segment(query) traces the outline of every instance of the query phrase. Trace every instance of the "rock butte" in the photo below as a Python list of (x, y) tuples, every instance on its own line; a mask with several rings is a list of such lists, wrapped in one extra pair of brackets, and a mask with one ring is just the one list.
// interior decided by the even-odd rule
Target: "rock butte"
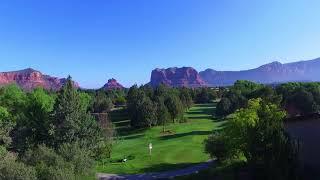
[[(57, 91), (65, 84), (66, 80), (65, 78), (50, 77), (52, 76), (42, 74), (41, 72), (30, 68), (26, 69), (17, 71), (3, 72), (0, 73), (0, 86), (5, 86), (11, 84), (16, 84), (22, 88), (23, 89), (27, 90), (31, 90), (38, 87), (41, 87), (45, 89), (50, 90)], [(78, 88), (79, 87), (78, 83), (74, 82), (73, 81), (74, 86)]]
[(161, 69), (156, 69), (152, 71), (150, 84), (153, 88), (154, 87), (158, 86), (159, 84), (163, 84), (174, 87), (199, 87), (206, 86), (206, 84), (202, 79), (199, 74), (194, 68), (190, 67), (184, 67), (180, 68), (174, 67), (175, 68)]
[(103, 87), (104, 90), (121, 89), (125, 89), (124, 88), (120, 83), (118, 83), (116, 79), (112, 78), (113, 79), (109, 79), (108, 81)]

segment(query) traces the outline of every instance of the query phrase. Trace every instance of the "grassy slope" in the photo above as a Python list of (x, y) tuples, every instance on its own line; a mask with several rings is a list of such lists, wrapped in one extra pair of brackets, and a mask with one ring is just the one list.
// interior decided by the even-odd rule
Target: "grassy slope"
[[(185, 114), (189, 118), (189, 122), (180, 124), (172, 124), (167, 127), (167, 129), (175, 133), (168, 135), (161, 135), (162, 127), (154, 127), (145, 131), (135, 132), (120, 136), (120, 138), (114, 146), (112, 156), (112, 160), (116, 161), (129, 156), (134, 158), (125, 163), (107, 163), (104, 165), (100, 163), (96, 168), (97, 172), (124, 174), (128, 174), (150, 172), (168, 170), (190, 165), (190, 164), (202, 162), (209, 159), (208, 155), (203, 152), (203, 140), (211, 133), (214, 128), (217, 128), (223, 124), (223, 122), (217, 122), (212, 118), (211, 114), (214, 108), (214, 104), (205, 104), (201, 105), (196, 105)], [(149, 156), (148, 147), (149, 142), (153, 143), (152, 157)], [(118, 117), (117, 122), (125, 122)]]

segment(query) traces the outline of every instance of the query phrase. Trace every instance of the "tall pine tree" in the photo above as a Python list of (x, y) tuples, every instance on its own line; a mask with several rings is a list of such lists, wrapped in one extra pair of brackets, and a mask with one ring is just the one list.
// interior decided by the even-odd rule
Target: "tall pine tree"
[(54, 124), (55, 128), (54, 137), (54, 145), (58, 146), (64, 143), (71, 143), (77, 141), (83, 142), (87, 145), (92, 145), (97, 143), (101, 138), (102, 132), (100, 127), (96, 121), (87, 111), (87, 105), (83, 104), (84, 101), (81, 101), (80, 93), (73, 87), (73, 83), (70, 76), (69, 76), (65, 84), (59, 93), (54, 107)]

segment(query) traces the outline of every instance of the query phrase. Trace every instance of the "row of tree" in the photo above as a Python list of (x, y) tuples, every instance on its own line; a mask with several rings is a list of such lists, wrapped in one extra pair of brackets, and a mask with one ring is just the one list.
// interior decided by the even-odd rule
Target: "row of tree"
[(175, 123), (175, 120), (182, 120), (185, 109), (190, 108), (193, 102), (190, 94), (189, 89), (184, 88), (179, 90), (179, 89), (168, 88), (167, 86), (161, 85), (154, 89), (149, 86), (142, 86), (138, 87), (135, 85), (130, 88), (128, 92), (127, 99), (127, 103), (128, 113), (131, 120), (131, 126), (137, 128), (146, 127), (150, 127), (156, 125), (163, 125), (163, 128), (170, 120)]
[(218, 116), (226, 116), (235, 112), (236, 110), (247, 106), (249, 99), (256, 98), (260, 98), (266, 101), (279, 105), (282, 109), (286, 110), (288, 114), (292, 116), (301, 115), (306, 115), (320, 111), (320, 83), (286, 83), (278, 85), (273, 87), (271, 86), (258, 84), (248, 81), (241, 80), (236, 82), (233, 86), (223, 92), (221, 100), (217, 105), (217, 108), (215, 114)]
[(112, 141), (112, 136), (110, 124), (100, 124), (91, 114), (90, 109), (94, 109), (98, 111), (104, 111), (99, 98), (93, 98), (87, 93), (79, 91), (73, 88), (70, 76), (66, 83), (58, 93), (48, 92), (42, 89), (36, 89), (31, 92), (25, 92), (15, 85), (11, 85), (0, 89), (0, 179), (77, 179), (78, 176), (89, 173), (94, 165), (94, 160), (110, 156)]
[(217, 98), (217, 91), (209, 88), (188, 89), (190, 88), (171, 88), (162, 84), (157, 87), (153, 88), (147, 85), (139, 87), (135, 85), (130, 88), (127, 95), (127, 105), (129, 116), (131, 120), (131, 126), (135, 128), (142, 128), (149, 127), (157, 125), (161, 125), (165, 128), (166, 124), (170, 122), (175, 122), (177, 121), (182, 122), (187, 121), (183, 115), (185, 111), (191, 107), (193, 103), (208, 103)]

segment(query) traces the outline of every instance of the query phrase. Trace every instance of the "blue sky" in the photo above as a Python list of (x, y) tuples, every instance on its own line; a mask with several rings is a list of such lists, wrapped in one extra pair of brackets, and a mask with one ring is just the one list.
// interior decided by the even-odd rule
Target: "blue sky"
[(220, 70), (239, 70), (257, 67), (262, 64), (277, 60), (281, 62), (288, 62), (311, 59), (320, 57), (320, 10), (320, 0), (267, 0), (263, 1), (233, 0), (113, 0), (0, 0), (0, 71), (8, 71), (31, 67), (50, 75), (64, 77), (70, 74), (82, 87), (91, 88), (101, 87), (108, 79), (113, 77), (126, 86), (130, 86), (135, 83), (141, 84), (149, 82), (151, 70), (155, 68), (163, 68), (175, 66), (192, 66), (199, 71), (209, 68)]

